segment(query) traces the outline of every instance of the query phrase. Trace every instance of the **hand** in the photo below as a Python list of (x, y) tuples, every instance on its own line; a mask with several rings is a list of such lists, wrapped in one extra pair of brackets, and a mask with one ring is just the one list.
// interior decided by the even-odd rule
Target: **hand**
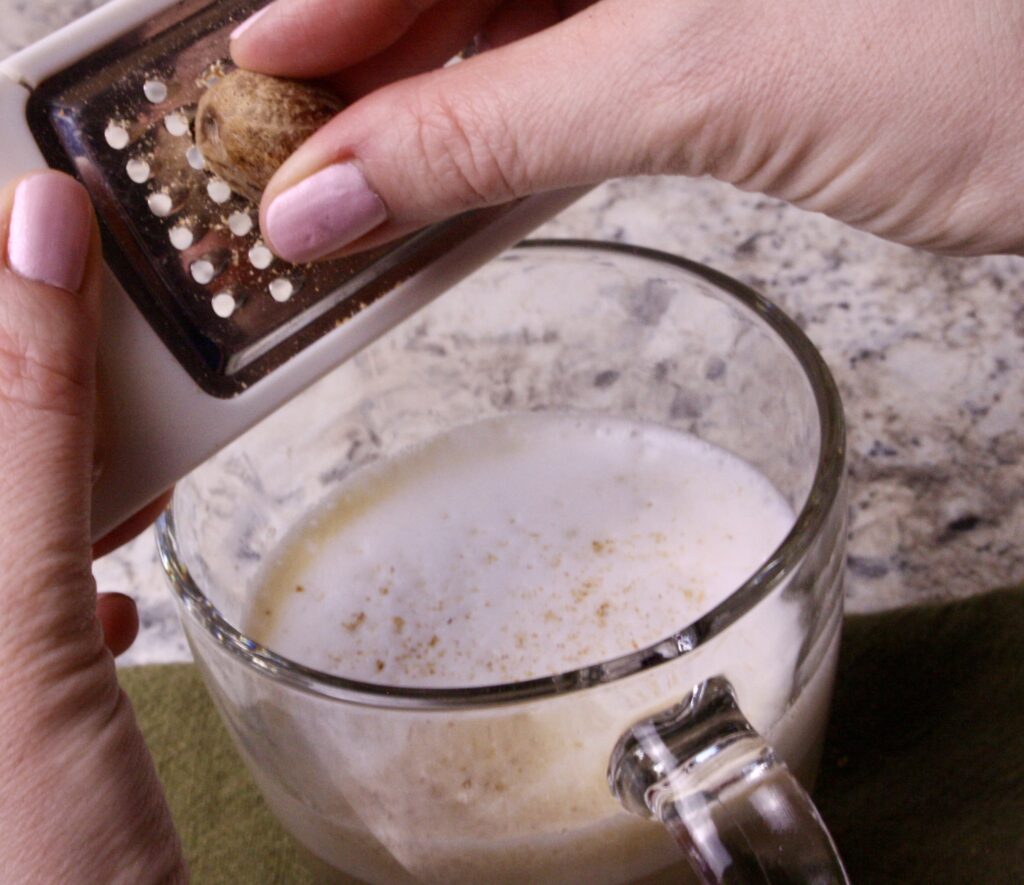
[[(286, 0), (276, 0), (233, 40), (232, 53), (239, 65), (276, 75), (325, 78), (354, 103), (312, 138), (281, 168), (263, 196), (262, 231), (280, 256), (301, 261), (372, 246), (460, 211), (566, 185), (590, 184), (618, 175), (668, 173), (711, 175), (749, 190), (764, 192), (901, 243), (952, 254), (1024, 251), (1024, 8), (1017, 0), (855, 0), (846, 3), (815, 0)], [(438, 67), (476, 35), (491, 49), (456, 66)]]
[(3, 604), (0, 639), (8, 663), (0, 688), (0, 864), (4, 883), (38, 882), (125, 883), (185, 881), (180, 849), (156, 774), (128, 701), (119, 689), (112, 654), (131, 643), (137, 624), (133, 603), (124, 596), (97, 599), (91, 568), (90, 524), (96, 344), (101, 264), (98, 233), (86, 193), (72, 179), (51, 171), (32, 174), (0, 192), (0, 592)]

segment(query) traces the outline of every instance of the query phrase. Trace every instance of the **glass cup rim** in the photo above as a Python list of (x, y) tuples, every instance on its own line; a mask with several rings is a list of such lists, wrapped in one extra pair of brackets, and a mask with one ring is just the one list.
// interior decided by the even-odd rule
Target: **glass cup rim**
[(504, 254), (548, 250), (623, 255), (673, 267), (699, 277), (760, 318), (794, 355), (811, 387), (817, 405), (820, 443), (818, 460), (807, 498), (788, 534), (755, 573), (716, 606), (685, 627), (644, 648), (600, 662), (548, 676), (521, 681), (469, 687), (402, 687), (361, 681), (319, 671), (277, 654), (246, 636), (222, 616), (195, 581), (178, 553), (173, 500), (156, 523), (157, 547), (163, 570), (183, 608), (221, 648), (264, 676), (304, 692), (364, 706), (431, 709), (475, 707), (519, 702), (569, 693), (619, 680), (689, 654), (718, 635), (761, 601), (791, 573), (820, 532), (839, 493), (845, 467), (845, 423), (839, 391), (823, 358), (802, 330), (783, 311), (753, 289), (724, 274), (698, 262), (655, 249), (616, 242), (584, 239), (540, 238), (523, 241)]

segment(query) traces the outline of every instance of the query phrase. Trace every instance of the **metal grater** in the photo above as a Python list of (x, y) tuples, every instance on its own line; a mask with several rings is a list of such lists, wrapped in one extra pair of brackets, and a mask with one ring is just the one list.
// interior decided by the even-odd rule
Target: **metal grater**
[(577, 194), (562, 193), (472, 212), (360, 256), (320, 264), (292, 265), (275, 258), (259, 236), (258, 207), (209, 173), (192, 137), (196, 106), (204, 90), (230, 69), (227, 40), (234, 27), (266, 3), (259, 0), (116, 0), (0, 65), (0, 113), (20, 116), (12, 151), (0, 160), (0, 178), (8, 179), (45, 163), (77, 175), (89, 190), (99, 215), (111, 277), (105, 295), (100, 364), (104, 412), (113, 417), (112, 437), (94, 499), (94, 535), (101, 535), (215, 451), (340, 362), (570, 202)]

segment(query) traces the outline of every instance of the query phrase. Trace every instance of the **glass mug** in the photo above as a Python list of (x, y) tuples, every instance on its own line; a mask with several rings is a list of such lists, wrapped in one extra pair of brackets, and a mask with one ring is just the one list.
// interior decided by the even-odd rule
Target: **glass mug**
[[(158, 526), (159, 547), (197, 664), (227, 726), (271, 809), (328, 880), (386, 882), (846, 882), (834, 845), (805, 792), (817, 769), (840, 637), (845, 534), (844, 427), (838, 392), (819, 354), (792, 321), (750, 289), (719, 273), (675, 256), (614, 244), (574, 241), (531, 241), (499, 257), (362, 352), (183, 481)], [(692, 433), (743, 458), (771, 481), (798, 515), (788, 536), (747, 582), (692, 624), (665, 624), (665, 638), (649, 647), (547, 678), (483, 687), (410, 688), (357, 682), (304, 667), (257, 644), (241, 632), (247, 601), (274, 546), (355, 469), (461, 425), (508, 413), (543, 409), (638, 419)]]

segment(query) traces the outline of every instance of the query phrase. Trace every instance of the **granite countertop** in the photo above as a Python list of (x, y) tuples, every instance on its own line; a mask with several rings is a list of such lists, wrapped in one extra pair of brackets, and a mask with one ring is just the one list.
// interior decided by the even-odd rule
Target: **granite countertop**
[[(828, 220), (712, 181), (654, 178), (611, 182), (599, 188), (537, 232), (541, 235), (608, 239), (659, 248), (705, 262), (757, 288), (793, 316), (822, 351), (841, 388), (849, 425), (851, 521), (848, 578), (848, 609), (866, 611), (968, 595), (1024, 579), (1024, 260), (1005, 256), (965, 260), (940, 258), (886, 243)], [(127, 592), (138, 599), (142, 621), (140, 638), (123, 663), (183, 660), (189, 656), (155, 553), (152, 535), (148, 533), (95, 565), (100, 590)], [(0, 56), (19, 48), (101, 3), (96, 0), (0, 0)]]

